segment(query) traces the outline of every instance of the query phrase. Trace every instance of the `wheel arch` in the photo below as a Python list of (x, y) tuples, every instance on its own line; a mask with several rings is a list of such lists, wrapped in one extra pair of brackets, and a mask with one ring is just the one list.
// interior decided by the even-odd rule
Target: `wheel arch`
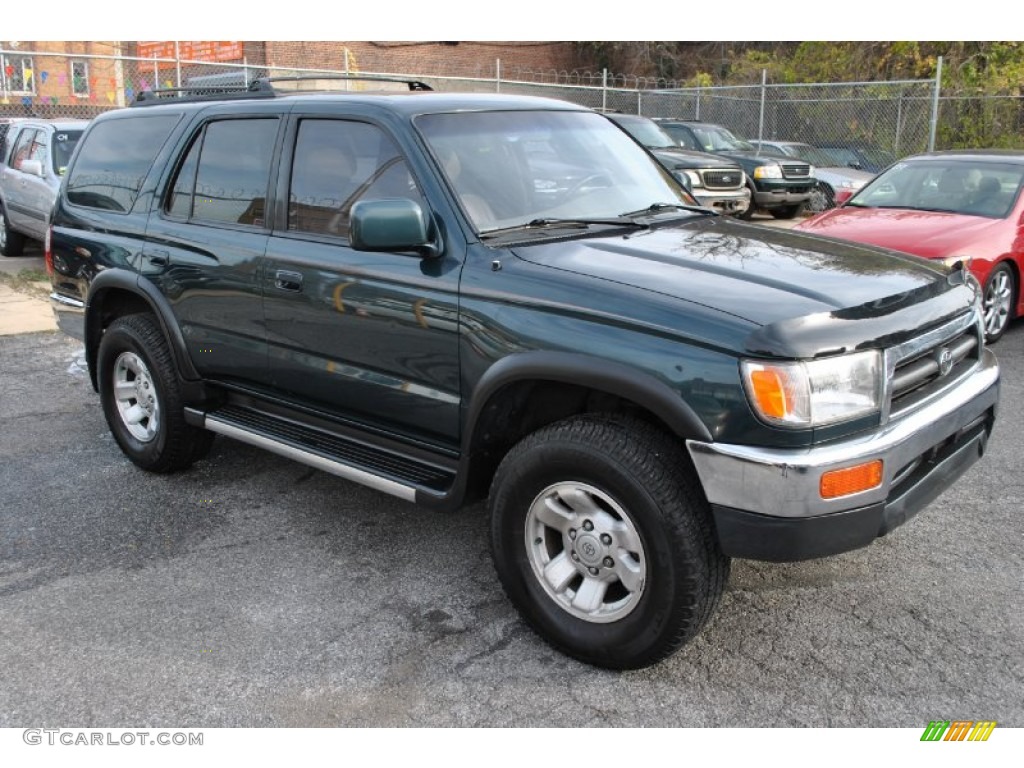
[(187, 353), (183, 335), (174, 318), (173, 312), (168, 301), (151, 282), (129, 270), (121, 268), (112, 268), (103, 271), (91, 281), (85, 309), (84, 332), (86, 358), (93, 387), (98, 391), (96, 363), (99, 344), (106, 327), (118, 317), (139, 312), (149, 312), (155, 316), (173, 353), (179, 377), (184, 380), (196, 380), (200, 378)]
[(505, 453), (523, 437), (547, 425), (582, 412), (630, 413), (650, 422), (681, 440), (694, 439), (711, 442), (712, 437), (707, 427), (679, 393), (653, 375), (623, 364), (581, 354), (546, 351), (532, 351), (509, 356), (494, 364), (481, 378), (465, 411), (463, 438), (463, 491), (460, 501), (471, 501), (485, 496), (493, 474)]

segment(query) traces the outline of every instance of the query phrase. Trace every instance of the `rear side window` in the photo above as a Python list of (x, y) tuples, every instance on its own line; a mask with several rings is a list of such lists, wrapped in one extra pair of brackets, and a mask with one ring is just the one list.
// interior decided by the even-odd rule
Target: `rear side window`
[(247, 118), (215, 121), (208, 124), (192, 143), (172, 185), (165, 208), (170, 215), (207, 222), (263, 227), (265, 223), (266, 203), (271, 163), (278, 126), (277, 118)]
[(115, 119), (97, 123), (84, 138), (80, 153), (68, 180), (67, 197), (70, 203), (86, 207), (123, 212), (131, 209), (153, 162), (180, 118), (178, 114)]

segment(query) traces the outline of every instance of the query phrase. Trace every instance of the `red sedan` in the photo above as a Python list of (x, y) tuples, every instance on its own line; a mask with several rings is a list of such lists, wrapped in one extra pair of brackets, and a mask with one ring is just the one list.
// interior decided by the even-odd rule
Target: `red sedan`
[(1024, 256), (1024, 195), (1020, 194), (1024, 176), (1024, 151), (977, 150), (938, 152), (906, 158), (884, 171), (841, 207), (822, 213), (802, 223), (796, 228), (846, 240), (881, 246), (952, 264), (961, 259), (969, 261), (971, 271), (983, 287), (986, 338), (992, 343), (1002, 336), (1012, 318), (1024, 313), (1020, 288)]

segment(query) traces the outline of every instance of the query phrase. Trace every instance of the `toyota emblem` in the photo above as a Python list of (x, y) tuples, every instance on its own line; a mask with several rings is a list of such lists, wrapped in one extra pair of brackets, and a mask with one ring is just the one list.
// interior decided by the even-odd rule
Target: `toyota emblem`
[(953, 364), (952, 351), (948, 348), (944, 347), (939, 353), (938, 358), (939, 370), (940, 376), (946, 376), (951, 371)]

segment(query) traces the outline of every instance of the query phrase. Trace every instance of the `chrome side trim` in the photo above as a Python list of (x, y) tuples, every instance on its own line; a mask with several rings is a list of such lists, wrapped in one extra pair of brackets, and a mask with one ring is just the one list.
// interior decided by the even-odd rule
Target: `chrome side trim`
[[(995, 356), (986, 348), (973, 374), (922, 407), (869, 433), (835, 443), (797, 450), (689, 441), (687, 445), (709, 502), (740, 510), (788, 518), (809, 517), (843, 511), (884, 501), (888, 496), (898, 472), (926, 452), (975, 422), (998, 403), (999, 369)], [(826, 471), (847, 467), (875, 459), (884, 461), (883, 482), (878, 488), (837, 499), (821, 499), (819, 487), (821, 475)]]
[(203, 426), (207, 429), (255, 446), (357, 483), (410, 502), (415, 502), (416, 492), (413, 488), (337, 461), (294, 447), (248, 431), (220, 420), (215, 415), (205, 415)]

